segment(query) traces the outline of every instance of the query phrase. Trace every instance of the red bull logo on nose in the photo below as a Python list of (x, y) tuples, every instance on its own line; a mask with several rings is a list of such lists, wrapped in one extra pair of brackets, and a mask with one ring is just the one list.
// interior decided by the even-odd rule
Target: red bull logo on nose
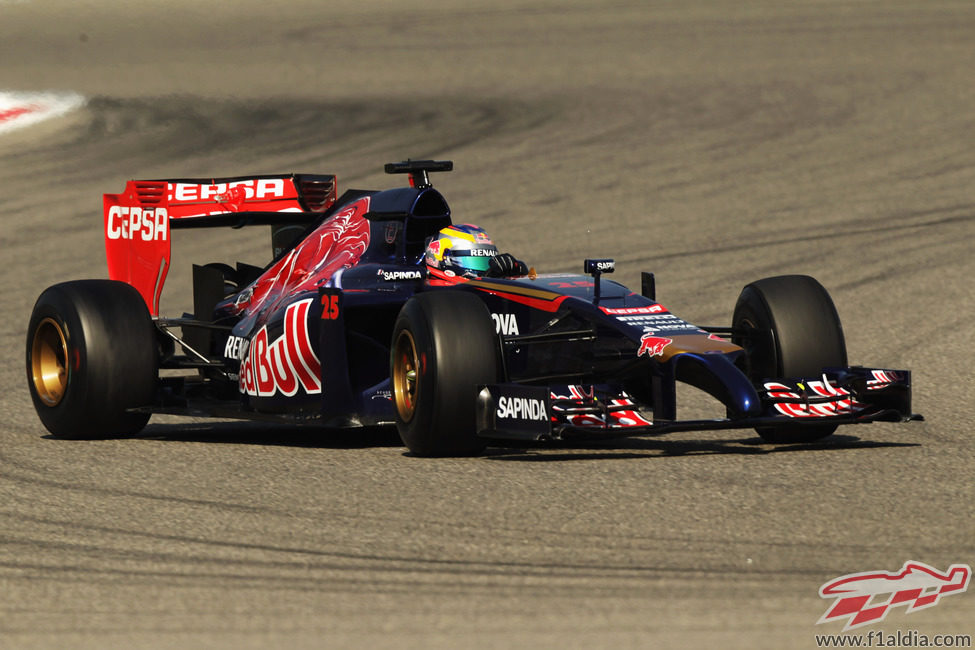
[(673, 342), (671, 338), (658, 337), (649, 333), (642, 336), (639, 349), (637, 355), (638, 357), (646, 355), (650, 357), (661, 356), (665, 348)]

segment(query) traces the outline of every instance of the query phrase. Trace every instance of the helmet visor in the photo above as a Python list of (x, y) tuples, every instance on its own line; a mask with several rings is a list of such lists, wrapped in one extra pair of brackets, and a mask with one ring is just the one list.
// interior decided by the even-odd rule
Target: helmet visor
[(480, 273), (486, 272), (490, 267), (490, 261), (497, 253), (496, 247), (492, 246), (483, 246), (470, 249), (451, 250), (448, 254), (453, 264), (458, 267)]

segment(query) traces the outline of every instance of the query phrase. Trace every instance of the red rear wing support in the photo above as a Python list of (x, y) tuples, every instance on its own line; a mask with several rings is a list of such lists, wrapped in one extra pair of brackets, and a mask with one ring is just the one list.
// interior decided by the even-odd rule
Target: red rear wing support
[(109, 278), (129, 283), (139, 291), (152, 315), (159, 315), (159, 301), (170, 265), (171, 251), (171, 221), (179, 220), (178, 227), (225, 225), (224, 221), (211, 219), (217, 215), (248, 213), (284, 213), (280, 222), (285, 223), (290, 219), (285, 214), (294, 214), (296, 221), (305, 222), (299, 215), (325, 212), (336, 200), (335, 176), (311, 175), (276, 175), (202, 180), (198, 179), (143, 181), (128, 181), (122, 194), (105, 194), (103, 198), (103, 222)]

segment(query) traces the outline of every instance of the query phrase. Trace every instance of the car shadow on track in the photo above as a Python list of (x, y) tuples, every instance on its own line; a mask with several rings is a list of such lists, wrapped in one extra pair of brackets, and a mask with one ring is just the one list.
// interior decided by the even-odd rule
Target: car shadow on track
[[(759, 455), (788, 452), (839, 451), (891, 447), (915, 447), (921, 444), (860, 439), (856, 436), (837, 434), (819, 442), (796, 444), (769, 444), (757, 436), (727, 439), (698, 439), (624, 438), (554, 443), (493, 442), (481, 457), (486, 460), (528, 462), (550, 462), (607, 459), (659, 458), (698, 455), (730, 454)], [(325, 429), (233, 421), (219, 421), (200, 423), (153, 423), (131, 439), (180, 442), (259, 445), (330, 449), (357, 449), (403, 447), (395, 426), (377, 426), (339, 429)], [(406, 457), (411, 455), (404, 447), (403, 453)]]
[(528, 446), (522, 444), (505, 448), (490, 448), (485, 456), (491, 460), (527, 462), (539, 462), (673, 457), (677, 456), (727, 454), (760, 455), (787, 452), (838, 451), (890, 447), (917, 447), (921, 444), (866, 440), (850, 435), (834, 435), (815, 443), (785, 444), (768, 443), (756, 436), (745, 438), (721, 440), (671, 440), (640, 438), (631, 438), (602, 441), (563, 443), (556, 447), (541, 444)]
[(333, 449), (354, 449), (378, 447), (401, 447), (402, 443), (395, 427), (374, 426), (336, 429), (288, 426), (260, 423), (235, 421), (229, 422), (220, 421), (204, 423), (151, 424), (138, 434), (129, 438), (173, 442), (184, 442), (281, 446)]

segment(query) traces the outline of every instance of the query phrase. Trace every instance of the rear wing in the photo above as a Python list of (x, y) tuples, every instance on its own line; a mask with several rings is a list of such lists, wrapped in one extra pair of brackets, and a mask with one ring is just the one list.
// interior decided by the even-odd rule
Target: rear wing
[(277, 231), (311, 223), (336, 202), (336, 176), (293, 174), (211, 179), (184, 179), (144, 181), (129, 180), (122, 194), (105, 194), (103, 198), (104, 231), (109, 278), (129, 283), (141, 293), (152, 315), (158, 315), (159, 300), (170, 265), (171, 245), (170, 232), (172, 228), (271, 225), (273, 241)]

